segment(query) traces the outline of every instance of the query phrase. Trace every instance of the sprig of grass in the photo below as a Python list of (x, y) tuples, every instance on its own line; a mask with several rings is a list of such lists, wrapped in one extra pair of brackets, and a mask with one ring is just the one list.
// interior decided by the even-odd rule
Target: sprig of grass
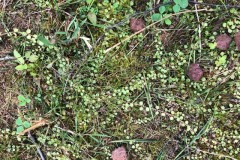
[(194, 143), (202, 136), (207, 132), (209, 127), (212, 123), (213, 119), (214, 121), (214, 116), (215, 115), (211, 116), (207, 122), (198, 133), (198, 134), (194, 136), (192, 140), (191, 139), (190, 143), (185, 146), (178, 154), (174, 159), (174, 160), (178, 160), (182, 158), (184, 155), (182, 155), (185, 151), (187, 149), (193, 145), (193, 143)]

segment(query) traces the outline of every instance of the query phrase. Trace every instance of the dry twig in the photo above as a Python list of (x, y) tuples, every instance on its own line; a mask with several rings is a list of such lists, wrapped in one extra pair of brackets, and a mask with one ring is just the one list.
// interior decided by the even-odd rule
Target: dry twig
[[(105, 53), (107, 53), (111, 51), (113, 49), (117, 47), (126, 41), (139, 34), (144, 31), (144, 30), (149, 28), (162, 21), (173, 16), (182, 14), (187, 13), (195, 12), (195, 9), (194, 11), (190, 10), (186, 10), (188, 11), (178, 12), (180, 13), (171, 14), (170, 16), (163, 18), (159, 21), (157, 21), (149, 25), (142, 29), (137, 32), (136, 32), (133, 34), (125, 38), (125, 39), (109, 48), (105, 50)], [(206, 9), (201, 9), (199, 10), (197, 11), (199, 12), (206, 11), (210, 11)]]
[(22, 135), (26, 134), (26, 133), (36, 129), (49, 123), (49, 121), (45, 119), (41, 119), (43, 120), (38, 121), (29, 128), (25, 129), (25, 130), (19, 133), (19, 135)]

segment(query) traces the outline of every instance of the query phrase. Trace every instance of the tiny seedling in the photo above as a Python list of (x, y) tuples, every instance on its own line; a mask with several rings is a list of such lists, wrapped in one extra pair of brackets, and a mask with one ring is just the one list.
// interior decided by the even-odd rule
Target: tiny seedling
[[(184, 9), (188, 7), (188, 0), (174, 0), (174, 7), (173, 5), (172, 9), (168, 7), (165, 7), (164, 5), (160, 7), (159, 8), (159, 13), (154, 13), (152, 16), (152, 20), (154, 21), (158, 21), (162, 19), (163, 18), (165, 18), (164, 23), (167, 25), (171, 25), (172, 23), (170, 19), (166, 17), (170, 16), (167, 14), (168, 12), (173, 10), (174, 13), (176, 13), (180, 11), (182, 9)], [(170, 1), (165, 1), (165, 3), (167, 3)]]
[(18, 134), (22, 132), (23, 131), (25, 130), (23, 129), (26, 129), (30, 127), (31, 125), (28, 121), (24, 121), (19, 117), (18, 117), (15, 123), (16, 123), (17, 127), (17, 132), (16, 130), (17, 134)]
[(215, 65), (218, 67), (226, 64), (227, 60), (227, 56), (225, 55), (221, 56), (216, 62), (215, 60)]
[[(166, 13), (166, 7), (165, 6), (161, 6), (160, 8), (159, 6), (159, 13), (154, 13), (152, 16), (152, 20), (154, 21), (158, 21), (162, 19), (164, 17), (168, 16), (168, 14), (163, 14)], [(172, 24), (171, 20), (168, 18), (167, 18), (164, 20), (165, 24), (170, 25)]]
[(208, 43), (209, 48), (212, 50), (216, 48), (217, 44), (216, 42), (212, 43)]
[(23, 96), (24, 95), (19, 95), (18, 98), (18, 102), (19, 100), (18, 106), (26, 106), (26, 104), (31, 102), (31, 100), (30, 99)]
[(182, 9), (184, 9), (188, 7), (188, 0), (174, 0), (175, 5), (173, 7), (173, 11), (176, 13), (180, 11)]
[[(37, 55), (33, 54), (29, 51), (28, 50), (25, 54), (25, 56), (22, 56), (18, 51), (14, 50), (13, 52), (14, 56), (16, 59), (17, 63), (20, 63), (14, 68), (18, 71), (22, 71), (26, 70), (31, 72), (29, 73), (33, 76), (37, 75), (36, 74), (34, 71), (35, 65), (36, 67), (35, 63), (38, 59), (39, 57)], [(28, 63), (25, 62), (28, 61)]]

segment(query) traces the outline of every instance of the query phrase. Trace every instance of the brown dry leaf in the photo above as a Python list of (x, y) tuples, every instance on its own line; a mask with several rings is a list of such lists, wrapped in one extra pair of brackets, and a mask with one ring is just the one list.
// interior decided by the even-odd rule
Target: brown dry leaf
[(195, 63), (191, 64), (190, 64), (188, 72), (188, 75), (190, 78), (191, 79), (194, 81), (198, 81), (202, 78), (203, 74), (204, 73), (199, 64)]
[(219, 35), (216, 37), (217, 47), (218, 49), (223, 50), (227, 50), (229, 47), (232, 40), (232, 38), (226, 34), (221, 34), (223, 35)]
[(139, 31), (144, 28), (145, 28), (145, 23), (143, 19), (139, 18), (131, 18), (130, 21), (130, 27), (131, 31), (135, 32)]
[(118, 147), (120, 148), (116, 148), (112, 153), (112, 160), (127, 160), (127, 153), (125, 148), (123, 147)]

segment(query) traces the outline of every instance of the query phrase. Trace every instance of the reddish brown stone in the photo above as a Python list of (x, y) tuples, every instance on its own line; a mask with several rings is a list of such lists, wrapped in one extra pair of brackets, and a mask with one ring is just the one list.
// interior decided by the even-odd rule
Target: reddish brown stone
[(232, 40), (232, 38), (226, 34), (223, 34), (216, 37), (217, 47), (217, 48), (221, 50), (227, 50), (229, 47)]
[(136, 32), (142, 30), (144, 27), (145, 29), (145, 23), (143, 19), (137, 18), (131, 18), (130, 21), (130, 28), (132, 32)]
[(199, 81), (202, 77), (204, 72), (203, 71), (199, 65), (200, 64), (192, 63), (194, 64), (190, 64), (188, 72), (188, 76), (189, 76), (191, 80), (195, 81)]
[(123, 147), (118, 147), (120, 148), (116, 148), (112, 153), (112, 160), (127, 160), (127, 153), (125, 148)]
[(240, 50), (240, 32), (236, 33), (234, 38), (236, 46), (237, 46), (237, 50)]

